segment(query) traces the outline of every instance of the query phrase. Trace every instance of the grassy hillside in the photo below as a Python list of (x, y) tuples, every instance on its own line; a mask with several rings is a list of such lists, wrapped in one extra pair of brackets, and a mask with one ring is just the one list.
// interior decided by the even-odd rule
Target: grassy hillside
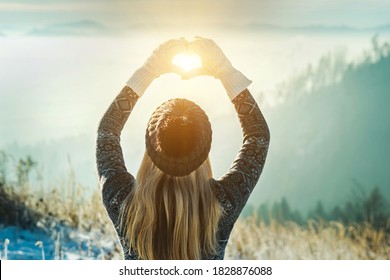
[[(0, 259), (121, 259), (121, 251), (114, 230), (102, 204), (100, 192), (96, 190), (91, 196), (83, 194), (84, 189), (71, 174), (66, 182), (41, 193), (36, 192), (30, 181), (26, 166), (34, 161), (21, 160), (24, 164), (19, 178), (25, 178), (18, 181), (0, 180)], [(225, 255), (225, 259), (390, 259), (390, 214), (382, 209), (382, 213), (386, 213), (381, 224), (375, 224), (376, 219), (353, 220), (352, 209), (340, 208), (341, 213), (351, 214), (351, 220), (334, 220), (323, 211), (315, 209), (311, 216), (303, 217), (290, 209), (287, 201), (283, 200), (280, 204), (274, 205), (271, 210), (261, 207), (238, 220), (233, 230)], [(376, 213), (380, 204), (371, 202), (368, 206), (377, 205), (366, 213)]]

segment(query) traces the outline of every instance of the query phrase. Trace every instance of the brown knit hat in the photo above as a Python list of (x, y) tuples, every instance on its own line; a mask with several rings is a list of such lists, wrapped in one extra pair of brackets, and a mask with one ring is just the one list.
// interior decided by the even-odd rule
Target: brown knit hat
[(198, 168), (207, 158), (211, 147), (212, 134), (211, 125), (206, 114), (198, 105), (191, 101), (177, 98), (166, 101), (155, 110), (150, 119), (147, 126), (145, 140), (147, 153), (155, 165), (165, 173), (177, 177), (187, 175)]

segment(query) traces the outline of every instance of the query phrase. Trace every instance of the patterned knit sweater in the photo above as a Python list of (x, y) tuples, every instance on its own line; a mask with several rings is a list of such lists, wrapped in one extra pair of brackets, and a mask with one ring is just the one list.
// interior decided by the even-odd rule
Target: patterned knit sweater
[[(218, 243), (217, 254), (210, 256), (203, 256), (203, 259), (223, 259), (227, 243), (235, 222), (239, 216), (259, 178), (264, 166), (270, 139), (268, 126), (256, 102), (248, 90), (244, 90), (232, 101), (234, 105), (239, 118), (243, 134), (243, 144), (235, 160), (226, 174), (217, 180), (210, 178), (210, 184), (220, 204), (224, 210), (219, 222), (217, 236)], [(138, 259), (137, 255), (128, 246), (120, 230), (119, 215), (121, 205), (135, 185), (135, 179), (126, 169), (120, 143), (120, 134), (128, 118), (138, 99), (136, 93), (126, 85), (112, 103), (103, 117), (99, 125), (97, 138), (96, 157), (99, 180), (102, 187), (102, 198), (109, 217), (112, 221), (117, 233), (123, 252), (124, 259)]]

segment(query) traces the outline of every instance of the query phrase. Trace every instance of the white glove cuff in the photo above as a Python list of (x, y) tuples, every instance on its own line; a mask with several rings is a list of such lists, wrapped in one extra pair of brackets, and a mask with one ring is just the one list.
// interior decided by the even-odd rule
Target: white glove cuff
[(151, 73), (144, 67), (142, 67), (137, 70), (134, 73), (126, 83), (140, 98), (144, 93), (148, 87), (156, 77)]
[(232, 68), (228, 71), (226, 71), (220, 74), (219, 77), (230, 99), (231, 100), (232, 100), (244, 90), (253, 82), (250, 80), (239, 71), (234, 68)]

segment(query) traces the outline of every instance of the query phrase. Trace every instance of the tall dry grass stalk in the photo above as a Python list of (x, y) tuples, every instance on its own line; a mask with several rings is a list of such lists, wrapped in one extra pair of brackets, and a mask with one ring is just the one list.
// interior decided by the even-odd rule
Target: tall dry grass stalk
[(8, 246), (10, 242), (10, 240), (6, 238), (3, 245), (4, 247), (4, 258), (2, 259), (7, 260), (8, 260)]
[(45, 256), (44, 245), (42, 241), (37, 241), (35, 244), (35, 246), (39, 247), (41, 250), (42, 261), (43, 260), (45, 260)]

